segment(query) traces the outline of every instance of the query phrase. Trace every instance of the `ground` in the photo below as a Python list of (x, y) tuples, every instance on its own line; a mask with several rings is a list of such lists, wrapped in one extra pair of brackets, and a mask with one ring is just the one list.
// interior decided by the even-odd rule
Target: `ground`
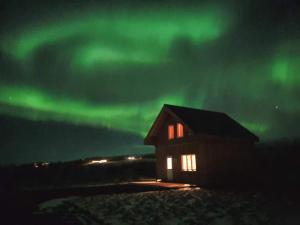
[(174, 190), (152, 191), (148, 192), (134, 193), (111, 194), (61, 198), (48, 201), (40, 204), (34, 214), (38, 218), (45, 224), (84, 225), (82, 224), (127, 225), (133, 224), (146, 225), (162, 224), (165, 225), (187, 225), (191, 224), (216, 225), (265, 225), (269, 224), (276, 225), (299, 225), (300, 218), (299, 213), (299, 205), (282, 195), (274, 198), (267, 198), (265, 194), (250, 192), (240, 192), (220, 191), (203, 189), (198, 187), (188, 187)]

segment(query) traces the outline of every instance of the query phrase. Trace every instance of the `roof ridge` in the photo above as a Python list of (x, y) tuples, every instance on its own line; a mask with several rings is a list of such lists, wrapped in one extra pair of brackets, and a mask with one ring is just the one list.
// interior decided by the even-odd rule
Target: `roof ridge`
[[(199, 109), (189, 107), (172, 105), (168, 104), (164, 104), (164, 107), (172, 112), (184, 122), (192, 130), (196, 133), (205, 132), (211, 132), (222, 136), (226, 133), (230, 136), (231, 135), (238, 137), (239, 136), (241, 137), (246, 136), (251, 137), (258, 141), (260, 139), (256, 135), (237, 121), (227, 114), (223, 112), (219, 112)], [(199, 120), (202, 116), (202, 121)], [(203, 121), (204, 117), (206, 121)], [(224, 134), (220, 133), (225, 132)]]
[(185, 109), (194, 110), (201, 111), (205, 112), (214, 113), (222, 114), (228, 116), (226, 113), (217, 111), (208, 110), (202, 109), (191, 107), (181, 106), (169, 104), (164, 104), (164, 106), (168, 107), (172, 107)]

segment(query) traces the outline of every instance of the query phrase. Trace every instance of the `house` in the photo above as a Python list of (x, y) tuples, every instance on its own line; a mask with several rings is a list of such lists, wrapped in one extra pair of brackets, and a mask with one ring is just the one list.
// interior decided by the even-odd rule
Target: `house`
[(231, 184), (239, 184), (247, 182), (251, 173), (253, 161), (254, 144), (259, 141), (259, 138), (237, 122), (224, 113), (196, 109), (165, 104), (153, 124), (144, 141), (145, 145), (155, 145), (157, 178), (166, 181), (179, 182), (197, 184), (204, 186), (215, 186)]

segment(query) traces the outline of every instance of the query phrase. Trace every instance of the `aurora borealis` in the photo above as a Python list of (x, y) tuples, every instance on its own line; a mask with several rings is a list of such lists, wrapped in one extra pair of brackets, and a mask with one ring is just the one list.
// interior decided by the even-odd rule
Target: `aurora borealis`
[[(0, 163), (46, 160), (62, 160), (99, 155), (109, 155), (150, 152), (153, 150), (143, 147), (142, 140), (163, 104), (167, 103), (225, 112), (261, 137), (262, 141), (284, 137), (300, 137), (300, 128), (296, 126), (300, 119), (300, 50), (299, 7), (292, 1), (272, 0), (266, 1), (170, 1), (67, 1), (14, 1), (1, 1), (0, 28), (0, 106), (1, 122), (6, 124), (0, 131), (7, 139), (2, 141)], [(43, 130), (44, 137), (37, 141), (35, 132), (25, 131), (25, 137), (20, 128), (24, 122), (29, 130), (37, 127)], [(69, 134), (65, 139), (59, 138), (54, 134), (59, 128), (52, 129), (53, 123)], [(57, 142), (50, 148), (49, 143)]]

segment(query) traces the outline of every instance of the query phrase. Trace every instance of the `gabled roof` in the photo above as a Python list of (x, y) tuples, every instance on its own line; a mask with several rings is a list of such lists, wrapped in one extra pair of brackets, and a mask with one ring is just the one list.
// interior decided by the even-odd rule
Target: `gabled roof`
[(255, 141), (259, 141), (259, 138), (254, 134), (237, 122), (224, 113), (210, 111), (178, 106), (165, 104), (153, 124), (148, 134), (145, 139), (144, 144), (153, 144), (152, 138), (153, 139), (160, 127), (163, 122), (165, 116), (168, 114), (174, 117), (180, 122), (181, 122), (194, 134), (200, 134), (209, 135), (227, 138), (232, 138), (247, 139)]

